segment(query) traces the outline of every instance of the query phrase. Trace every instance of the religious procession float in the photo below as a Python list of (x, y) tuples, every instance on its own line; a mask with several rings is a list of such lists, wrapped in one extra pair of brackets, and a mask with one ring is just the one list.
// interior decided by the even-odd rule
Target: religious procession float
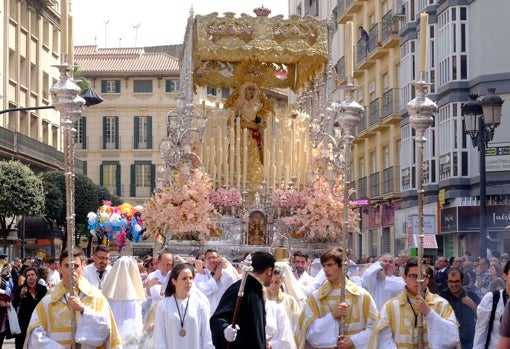
[[(165, 165), (158, 170), (157, 189), (141, 211), (145, 231), (138, 243), (132, 243), (133, 250), (144, 241), (159, 241), (159, 248), (185, 256), (213, 247), (230, 259), (250, 251), (282, 248), (307, 250), (313, 255), (319, 254), (326, 245), (345, 243), (359, 228), (359, 218), (349, 206), (349, 161), (353, 130), (364, 110), (352, 100), (354, 88), (351, 83), (344, 92), (346, 101), (334, 104), (331, 99), (332, 90), (338, 88), (329, 52), (334, 24), (314, 17), (301, 18), (294, 15), (285, 20), (282, 15), (270, 17), (270, 10), (265, 7), (254, 9), (255, 15), (227, 13), (221, 15), (214, 13), (202, 16), (191, 13), (186, 30), (180, 71), (181, 88), (177, 108), (167, 114), (167, 137), (161, 141), (160, 148)], [(195, 108), (197, 87), (226, 89), (230, 92), (223, 106)], [(274, 91), (293, 92), (297, 100), (292, 107), (275, 108)]]

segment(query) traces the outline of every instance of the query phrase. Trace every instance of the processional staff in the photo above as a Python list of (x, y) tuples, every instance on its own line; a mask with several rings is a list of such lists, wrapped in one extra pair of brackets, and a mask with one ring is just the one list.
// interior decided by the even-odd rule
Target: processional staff
[[(353, 43), (353, 23), (349, 21), (346, 27), (346, 71), (347, 85), (343, 86), (344, 94), (344, 100), (337, 105), (336, 123), (339, 124), (342, 130), (343, 160), (342, 171), (343, 191), (342, 195), (343, 201), (343, 214), (341, 236), (342, 236), (341, 243), (343, 254), (342, 283), (341, 294), (341, 303), (345, 302), (347, 273), (349, 265), (349, 259), (347, 253), (349, 218), (349, 196), (351, 177), (351, 150), (356, 128), (365, 112), (363, 106), (356, 102), (354, 98), (354, 93), (360, 88), (354, 84), (353, 71), (353, 55), (352, 51)], [(342, 335), (345, 333), (345, 319), (343, 316), (340, 321), (339, 334)]]
[[(407, 104), (407, 108), (409, 115), (409, 123), (415, 130), (416, 157), (417, 189), (418, 218), (418, 292), (420, 296), (424, 297), (423, 282), (423, 230), (424, 198), (423, 179), (424, 168), (423, 164), (424, 144), (426, 141), (425, 132), (433, 123), (433, 118), (438, 109), (437, 105), (427, 97), (428, 84), (427, 81), (427, 53), (428, 31), (428, 16), (425, 12), (420, 15), (420, 37), (419, 48), (420, 52), (419, 59), (419, 77), (415, 84), (416, 97)], [(419, 313), (417, 320), (418, 344), (419, 349), (424, 348), (423, 327), (423, 314)]]
[[(243, 277), (242, 277), (234, 310), (233, 317), (231, 325), (232, 328), (236, 329), (237, 320), (238, 318), (242, 302), (244, 295), (244, 291), (246, 284), (248, 273), (253, 271), (251, 254), (248, 254), (244, 260), (240, 264), (241, 269), (243, 270)], [(230, 342), (228, 342), (226, 348), (229, 349), (230, 345)]]
[[(74, 124), (81, 116), (86, 101), (79, 94), (81, 90), (73, 81), (71, 77), (72, 67), (66, 63), (55, 66), (59, 69), (60, 75), (59, 80), (51, 87), (50, 92), (55, 108), (59, 111), (63, 128), (65, 171), (66, 209), (67, 247), (70, 272), (69, 274), (70, 292), (75, 292), (74, 268), (75, 222), (75, 193), (74, 178), (75, 174), (74, 155), (74, 134), (76, 131)], [(71, 311), (71, 337), (74, 341), (70, 344), (72, 349), (76, 347), (75, 339), (76, 325), (75, 311)]]

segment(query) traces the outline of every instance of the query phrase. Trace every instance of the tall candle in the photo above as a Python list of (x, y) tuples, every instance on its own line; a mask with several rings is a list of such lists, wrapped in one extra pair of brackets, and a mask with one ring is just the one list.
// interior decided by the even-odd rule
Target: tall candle
[(211, 152), (210, 157), (210, 164), (212, 170), (212, 167), (215, 163), (215, 152), (216, 152), (214, 140), (212, 138), (210, 141), (211, 146), (210, 151)]
[(243, 189), (246, 189), (247, 176), (248, 162), (248, 140), (247, 129), (243, 129)]
[(233, 188), (234, 186), (234, 175), (235, 169), (234, 165), (235, 155), (235, 137), (234, 130), (235, 129), (231, 128), (229, 134), (229, 157), (229, 166), (230, 184)]
[(272, 176), (273, 190), (277, 188), (276, 174), (277, 172), (276, 165), (273, 165), (272, 172)]
[(294, 175), (299, 177), (299, 175), (301, 168), (301, 137), (298, 137), (300, 138), (296, 140), (296, 162), (294, 170)]
[(428, 34), (428, 13), (420, 13), (420, 29), (419, 52), (419, 67), (418, 72), (425, 72), (427, 65), (427, 56)]
[(270, 153), (268, 149), (265, 149), (264, 152), (264, 177), (266, 181), (266, 183), (269, 179), (269, 167), (270, 157)]
[(349, 20), (346, 24), (345, 53), (345, 76), (353, 76), (353, 69), (354, 71), (353, 64), (353, 22)]
[(222, 180), (223, 160), (223, 156), (222, 143), (221, 139), (218, 140), (217, 155), (217, 160), (218, 182), (218, 187), (221, 187), (222, 185)]
[(223, 140), (224, 144), (223, 143), (224, 155), (224, 160), (223, 164), (224, 168), (224, 182), (226, 187), (229, 188), (230, 184), (229, 179), (230, 179), (229, 170), (229, 163), (228, 154), (229, 156), (228, 148), (229, 150), (228, 143), (228, 138), (226, 135)]
[(215, 187), (216, 181), (216, 165), (213, 165), (212, 168), (212, 175), (213, 183), (213, 187)]
[[(263, 174), (264, 178), (267, 178), (266, 173), (267, 173), (268, 161), (267, 153), (265, 145), (264, 144), (264, 148), (262, 152), (263, 154)], [(263, 137), (264, 143), (268, 140), (267, 127), (263, 132)]]
[(240, 122), (236, 122), (236, 162), (237, 182), (237, 187), (240, 191), (241, 189), (241, 155), (240, 157), (241, 151), (241, 135)]
[(285, 165), (284, 168), (284, 188), (287, 189), (290, 181), (289, 173), (289, 169), (288, 165)]

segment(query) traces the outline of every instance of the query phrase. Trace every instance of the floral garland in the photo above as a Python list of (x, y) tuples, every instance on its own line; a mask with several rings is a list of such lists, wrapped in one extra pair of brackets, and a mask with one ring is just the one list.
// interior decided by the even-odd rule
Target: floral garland
[(152, 237), (166, 236), (167, 233), (173, 233), (179, 236), (186, 236), (192, 234), (201, 240), (210, 235), (211, 227), (213, 227), (210, 216), (214, 211), (214, 206), (210, 203), (209, 198), (211, 191), (211, 180), (208, 175), (198, 170), (193, 170), (185, 183), (178, 172), (174, 175), (175, 181), (172, 185), (167, 186), (156, 192), (150, 200), (146, 202), (144, 209), (145, 225), (148, 231), (143, 236)]
[(242, 207), (242, 196), (239, 190), (233, 187), (229, 189), (221, 188), (211, 192), (209, 197), (209, 201), (216, 207), (234, 207), (238, 208)]
[[(302, 233), (308, 238), (313, 240), (332, 241), (336, 241), (341, 235), (344, 205), (342, 196), (336, 197), (331, 194), (331, 189), (326, 179), (319, 178), (314, 182), (313, 187), (305, 190), (304, 195), (306, 202), (303, 208), (298, 209), (294, 215), (283, 219), (285, 224), (299, 226), (298, 231)], [(348, 216), (348, 231), (359, 232), (359, 214), (351, 209), (349, 209)], [(335, 193), (343, 193), (343, 182), (337, 181), (334, 189)]]
[(277, 208), (288, 209), (299, 209), (304, 207), (306, 203), (306, 196), (303, 195), (303, 193), (294, 189), (285, 190), (281, 189), (275, 189), (272, 194), (272, 203), (273, 207)]

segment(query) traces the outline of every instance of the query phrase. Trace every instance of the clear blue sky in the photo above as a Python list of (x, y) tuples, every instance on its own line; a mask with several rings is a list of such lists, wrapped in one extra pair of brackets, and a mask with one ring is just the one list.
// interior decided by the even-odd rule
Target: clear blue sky
[(101, 47), (129, 47), (156, 46), (182, 43), (189, 13), (192, 6), (196, 14), (204, 15), (214, 12), (221, 14), (228, 11), (238, 14), (243, 12), (253, 16), (253, 9), (262, 5), (272, 10), (271, 16), (282, 14), (288, 18), (288, 0), (273, 0), (264, 2), (259, 0), (149, 0), (142, 1), (135, 0), (73, 0), (71, 9), (74, 17), (74, 45), (97, 45)]

